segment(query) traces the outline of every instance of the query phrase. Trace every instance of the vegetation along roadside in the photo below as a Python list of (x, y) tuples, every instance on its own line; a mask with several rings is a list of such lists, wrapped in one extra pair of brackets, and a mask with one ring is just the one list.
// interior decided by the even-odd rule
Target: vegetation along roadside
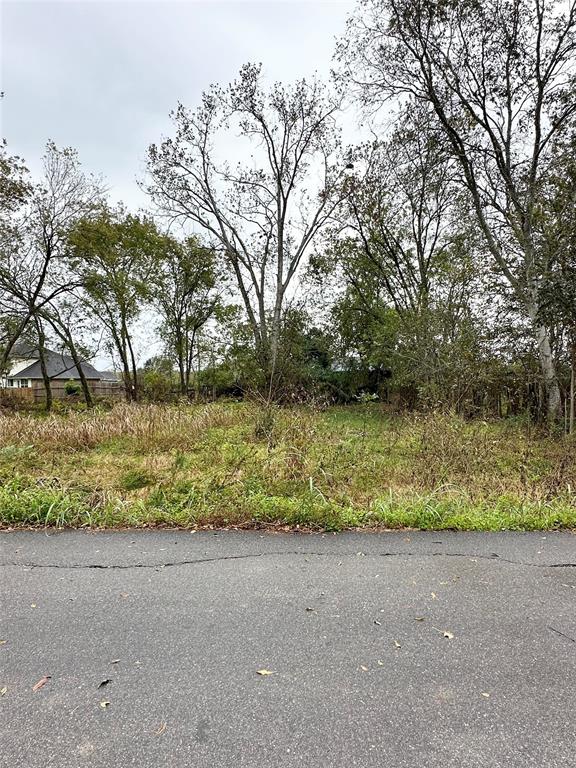
[(466, 420), (454, 414), (393, 414), (378, 402), (321, 410), (308, 407), (266, 408), (251, 403), (222, 402), (206, 405), (117, 404), (110, 410), (73, 411), (45, 416), (18, 412), (0, 416), (0, 527), (7, 528), (26, 526), (85, 527), (170, 526), (187, 528), (285, 526), (334, 531), (358, 527), (479, 530), (576, 528), (576, 443), (572, 436), (557, 437), (525, 420)]

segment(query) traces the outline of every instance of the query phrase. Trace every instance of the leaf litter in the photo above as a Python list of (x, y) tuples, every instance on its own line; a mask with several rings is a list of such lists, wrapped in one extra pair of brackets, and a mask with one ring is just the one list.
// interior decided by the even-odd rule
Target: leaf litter
[(47, 684), (51, 678), (51, 675), (46, 675), (43, 677), (33, 686), (32, 691), (35, 692), (39, 690)]

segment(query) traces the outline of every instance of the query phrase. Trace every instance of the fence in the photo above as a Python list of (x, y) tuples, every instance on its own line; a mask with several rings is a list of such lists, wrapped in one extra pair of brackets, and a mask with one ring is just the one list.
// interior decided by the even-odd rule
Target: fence
[[(34, 403), (42, 403), (45, 399), (45, 389), (42, 382), (34, 380), (32, 388), (0, 388), (0, 403), (25, 406)], [(89, 386), (94, 398), (123, 399), (124, 395), (124, 388), (120, 382), (104, 381), (88, 381)], [(67, 381), (55, 380), (51, 382), (51, 390), (54, 399), (72, 401), (83, 399), (81, 388), (78, 394), (68, 394), (66, 390)], [(80, 387), (80, 382), (73, 382)]]

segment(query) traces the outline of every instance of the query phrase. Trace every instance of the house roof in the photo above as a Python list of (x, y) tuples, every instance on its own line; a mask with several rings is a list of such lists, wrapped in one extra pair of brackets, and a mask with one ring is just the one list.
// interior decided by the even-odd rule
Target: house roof
[(115, 382), (121, 382), (121, 376), (114, 371), (106, 370), (99, 372), (102, 381)]
[(23, 341), (18, 341), (13, 347), (11, 353), (11, 358), (16, 359), (33, 359), (38, 358), (38, 348), (36, 345)]
[[(80, 378), (79, 372), (71, 357), (51, 350), (45, 350), (45, 357), (48, 376), (52, 379), (60, 379), (67, 380)], [(29, 379), (43, 379), (40, 360), (30, 360), (30, 364), (26, 367), (19, 367), (8, 373), (8, 378)], [(91, 364), (82, 361), (81, 368), (86, 378), (98, 380), (108, 378), (95, 369)], [(38, 356), (37, 349), (29, 347), (24, 350), (18, 350), (15, 356), (20, 357), (24, 352), (26, 357), (33, 358)]]

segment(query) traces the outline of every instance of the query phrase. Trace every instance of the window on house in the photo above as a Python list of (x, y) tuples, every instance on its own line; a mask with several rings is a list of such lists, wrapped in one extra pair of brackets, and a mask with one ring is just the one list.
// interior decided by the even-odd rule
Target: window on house
[(31, 387), (31, 380), (27, 379), (7, 379), (7, 386), (14, 388), (26, 388)]

